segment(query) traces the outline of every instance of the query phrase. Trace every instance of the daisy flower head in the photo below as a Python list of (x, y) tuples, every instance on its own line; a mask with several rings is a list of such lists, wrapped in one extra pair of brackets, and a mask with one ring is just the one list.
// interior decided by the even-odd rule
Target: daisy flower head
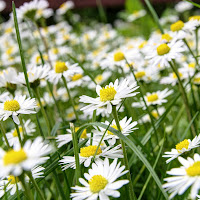
[(127, 17), (127, 20), (130, 22), (136, 21), (135, 20), (140, 18), (146, 15), (146, 11), (144, 10), (139, 10), (135, 11)]
[(130, 85), (129, 86), (129, 81), (126, 79), (119, 83), (118, 78), (114, 83), (114, 85), (112, 82), (104, 87), (103, 88), (99, 85), (96, 86), (96, 91), (99, 97), (95, 98), (89, 97), (85, 95), (81, 96), (80, 98), (80, 102), (86, 103), (90, 104), (80, 109), (83, 110), (87, 110), (89, 111), (98, 110), (99, 107), (107, 107), (107, 110), (109, 114), (112, 112), (112, 105), (118, 105), (124, 98), (136, 96), (135, 95), (139, 93), (134, 91), (139, 88), (138, 87), (136, 84), (136, 82), (134, 82)]
[[(20, 144), (18, 136), (17, 131), (16, 129), (12, 129), (10, 132), (6, 133), (6, 136), (8, 140), (10, 146), (12, 146), (16, 144)], [(35, 123), (31, 122), (31, 120), (29, 119), (26, 121), (23, 120), (24, 128), (25, 133), (30, 136), (37, 130), (35, 129), (36, 127)], [(24, 138), (23, 131), (23, 130), (22, 126), (17, 127), (19, 128), (20, 135), (22, 139)], [(3, 139), (4, 141), (4, 138)]]
[(195, 136), (195, 138), (191, 141), (190, 139), (186, 139), (177, 144), (175, 150), (174, 148), (169, 152), (165, 152), (165, 155), (161, 156), (164, 157), (170, 158), (165, 162), (168, 163), (176, 158), (185, 152), (189, 151), (194, 148), (196, 148), (200, 146), (200, 134), (199, 136)]
[[(107, 158), (105, 157), (112, 159), (119, 158), (123, 158), (122, 150), (121, 149), (121, 145), (118, 145), (114, 147), (110, 146), (109, 146), (102, 150), (100, 146), (98, 150), (97, 149), (97, 146), (98, 145), (91, 145), (84, 147), (80, 148), (79, 158), (80, 164), (84, 163), (84, 167), (89, 167), (89, 166), (94, 155), (96, 151), (97, 150), (97, 155), (96, 153), (95, 160), (103, 160), (100, 158)], [(76, 169), (75, 158), (74, 156), (65, 156), (59, 161), (63, 166), (63, 170), (65, 170), (69, 168), (71, 168)]]
[(47, 78), (48, 80), (54, 84), (56, 84), (61, 80), (62, 76), (66, 79), (69, 79), (69, 77), (74, 75), (76, 73), (78, 74), (82, 72), (82, 70), (78, 65), (77, 63), (71, 65), (69, 62), (56, 61), (54, 64), (54, 68), (52, 71), (51, 69)]
[(72, 1), (67, 1), (62, 4), (60, 6), (56, 11), (57, 16), (58, 15), (62, 15), (64, 14), (69, 10), (70, 10), (74, 8), (74, 2)]
[(175, 10), (180, 13), (184, 12), (185, 11), (189, 10), (193, 8), (193, 5), (190, 3), (185, 1), (181, 1), (175, 5)]
[(12, 98), (8, 96), (4, 99), (3, 103), (0, 103), (0, 120), (6, 121), (5, 120), (9, 117), (11, 116), (13, 120), (16, 124), (20, 124), (19, 123), (18, 115), (21, 114), (32, 114), (36, 113), (34, 109), (37, 108), (36, 102), (34, 98), (27, 98), (26, 100), (26, 95), (21, 95), (19, 96), (15, 96), (15, 97), (13, 100)]
[(98, 199), (102, 200), (109, 199), (109, 196), (116, 198), (120, 197), (120, 194), (117, 190), (130, 181), (126, 180), (122, 180), (116, 181), (117, 179), (127, 173), (129, 171), (124, 171), (125, 167), (126, 166), (120, 166), (121, 162), (117, 163), (117, 159), (113, 159), (115, 160), (110, 164), (109, 165), (109, 161), (107, 158), (103, 161), (96, 161), (96, 162), (92, 164), (92, 168), (87, 171), (89, 172), (84, 174), (85, 180), (83, 178), (79, 178), (80, 183), (84, 186), (83, 187), (79, 186), (72, 187), (72, 189), (76, 191), (75, 193), (71, 193), (70, 197), (74, 200), (78, 200), (91, 199), (96, 200)]
[(152, 46), (152, 51), (147, 54), (146, 59), (149, 59), (149, 63), (154, 66), (158, 66), (160, 64), (161, 66), (165, 66), (165, 67), (169, 66), (169, 62), (182, 56), (182, 52), (185, 51), (184, 45), (183, 41), (179, 40), (173, 40), (167, 44), (165, 43), (156, 46), (156, 48)]
[(0, 1), (0, 12), (4, 10), (6, 8), (6, 4), (5, 1), (1, 0)]
[(14, 145), (13, 149), (6, 151), (4, 151), (1, 147), (0, 150), (0, 166), (1, 170), (0, 173), (0, 177), (4, 177), (10, 175), (18, 176), (22, 174), (23, 170), (25, 171), (29, 171), (37, 165), (45, 163), (48, 158), (50, 157), (44, 157), (47, 155), (52, 151), (52, 147), (48, 144), (43, 141), (42, 137), (37, 137), (32, 143), (31, 140), (27, 140), (22, 148), (20, 145)]
[[(132, 118), (131, 116), (128, 120), (127, 117), (124, 117), (123, 119), (119, 121), (121, 130), (121, 133), (127, 136), (135, 130), (138, 128), (134, 127), (138, 124), (137, 123), (136, 121), (132, 122)], [(110, 131), (107, 131), (104, 137), (104, 140), (107, 140), (110, 145), (114, 145), (115, 144), (117, 139), (120, 139), (115, 134)], [(105, 131), (105, 129), (100, 127), (99, 128), (99, 129), (93, 131), (96, 137), (99, 137), (99, 142), (101, 138)], [(113, 120), (112, 124), (109, 126), (111, 127), (117, 130), (118, 130), (115, 120)], [(107, 121), (104, 123), (107, 125), (111, 124)]]
[(189, 193), (189, 198), (194, 199), (196, 199), (196, 195), (197, 195), (200, 188), (200, 155), (198, 154), (194, 154), (194, 159), (193, 159), (189, 157), (186, 159), (179, 157), (178, 158), (179, 162), (183, 165), (179, 168), (174, 168), (169, 171), (166, 173), (173, 176), (164, 179), (167, 183), (166, 182), (163, 186), (167, 192), (171, 193), (169, 198), (171, 199), (178, 194), (178, 195), (182, 195), (191, 185), (190, 195)]

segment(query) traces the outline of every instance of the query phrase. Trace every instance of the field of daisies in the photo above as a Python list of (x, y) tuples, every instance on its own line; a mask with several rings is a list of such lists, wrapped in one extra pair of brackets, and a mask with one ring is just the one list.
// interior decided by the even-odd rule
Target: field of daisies
[[(153, 8), (149, 0), (144, 0), (143, 4), (138, 0), (126, 0), (126, 10), (120, 12), (112, 23), (108, 23), (107, 14), (99, 0), (97, 10), (98, 20), (91, 17), (85, 18), (74, 7), (73, 1), (66, 1), (56, 10), (51, 9), (47, 0), (34, 0), (25, 3), (17, 9), (12, 2), (12, 11), (6, 21), (3, 14), (0, 19), (0, 174), (0, 200), (99, 200), (117, 199), (126, 200), (166, 200), (170, 199), (181, 200), (191, 199), (195, 200), (200, 199), (200, 61), (200, 4), (188, 1), (181, 1), (161, 11)], [(1, 0), (0, 5), (1, 14), (7, 4)]]

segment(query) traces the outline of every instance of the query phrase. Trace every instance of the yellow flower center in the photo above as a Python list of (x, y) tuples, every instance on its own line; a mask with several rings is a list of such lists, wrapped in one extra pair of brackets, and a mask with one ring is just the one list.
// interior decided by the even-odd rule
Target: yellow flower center
[(162, 36), (162, 40), (166, 40), (168, 42), (173, 38), (168, 34), (163, 34)]
[[(94, 155), (96, 151), (97, 147), (95, 144), (94, 146), (90, 145), (92, 146), (82, 147), (80, 150), (80, 156), (85, 157), (89, 157)], [(101, 154), (102, 152), (101, 148), (99, 148), (97, 152), (97, 155)]]
[(119, 51), (118, 53), (117, 51), (114, 55), (114, 61), (117, 62), (123, 60), (124, 60), (125, 57), (123, 53)]
[(103, 76), (101, 75), (99, 75), (95, 77), (95, 81), (98, 83), (99, 83), (103, 80)]
[(71, 77), (72, 81), (76, 81), (82, 78), (84, 76), (81, 74), (75, 74), (75, 75)]
[(200, 16), (193, 16), (189, 17), (189, 20), (196, 20), (200, 21)]
[[(15, 129), (12, 134), (14, 138), (15, 137), (18, 137), (17, 130)], [(20, 125), (19, 130), (21, 134), (23, 131), (22, 127)]]
[(6, 52), (7, 55), (11, 55), (13, 53), (14, 49), (15, 48), (11, 47), (7, 49)]
[[(111, 126), (113, 128), (117, 130), (118, 130), (117, 126), (115, 124)], [(115, 135), (110, 131), (108, 131), (106, 132), (110, 135)], [(121, 126), (120, 127), (122, 130)]]
[(199, 176), (200, 174), (200, 161), (196, 161), (195, 163), (186, 169), (187, 175), (192, 176)]
[(108, 180), (104, 177), (101, 175), (94, 175), (89, 181), (89, 185), (91, 192), (96, 193), (97, 193), (103, 189), (104, 189), (107, 184), (108, 184)]
[(194, 82), (196, 83), (200, 83), (200, 77), (196, 77), (198, 78), (194, 78)]
[(11, 33), (13, 29), (12, 27), (5, 29), (5, 33)]
[(161, 56), (166, 54), (170, 51), (170, 47), (166, 44), (165, 43), (160, 45), (157, 47), (157, 54)]
[(171, 31), (175, 32), (181, 30), (184, 26), (184, 22), (180, 20), (174, 23), (170, 26)]
[(71, 112), (67, 114), (67, 118), (71, 118), (75, 115), (74, 112)]
[(188, 66), (190, 68), (195, 68), (195, 63), (193, 62), (191, 63), (189, 63)]
[(18, 111), (20, 108), (20, 106), (17, 100), (7, 100), (4, 104), (4, 110), (11, 111)]
[(25, 151), (22, 149), (18, 150), (20, 151), (11, 150), (6, 153), (3, 158), (3, 162), (5, 166), (8, 165), (13, 164), (17, 164), (27, 159), (27, 155)]
[(117, 92), (116, 91), (114, 88), (115, 87), (109, 86), (111, 87), (107, 86), (106, 87), (101, 89), (100, 92), (100, 101), (104, 101), (103, 102), (114, 100), (114, 98)]
[[(84, 129), (80, 137), (82, 139), (86, 139), (87, 137), (87, 131), (88, 130)], [(79, 127), (75, 127), (75, 131), (76, 133), (79, 129)]]
[(12, 175), (11, 174), (8, 178), (8, 180), (10, 183), (11, 184), (17, 184), (15, 183), (19, 182), (19, 178)]
[(176, 145), (176, 149), (180, 154), (181, 152), (181, 151), (183, 148), (188, 149), (189, 145), (189, 141), (186, 139)]
[(142, 49), (147, 43), (147, 41), (143, 41), (138, 47), (140, 49)]
[[(177, 75), (173, 72), (172, 75), (173, 79), (177, 79)], [(183, 77), (183, 74), (179, 72), (179, 77)]]
[(146, 75), (146, 72), (144, 71), (138, 71), (140, 72), (136, 72), (135, 75), (136, 78), (141, 78)]
[(67, 70), (68, 70), (68, 68), (65, 63), (66, 62), (57, 61), (55, 64), (55, 72), (58, 73), (62, 73)]
[(153, 117), (157, 119), (159, 116), (157, 111), (152, 111), (151, 113)]
[(67, 4), (66, 3), (62, 3), (64, 4), (61, 4), (59, 8), (63, 9), (66, 8), (67, 8)]
[(52, 50), (53, 54), (58, 54), (59, 52), (58, 48), (53, 48)]
[(153, 102), (157, 100), (158, 100), (158, 95), (156, 94), (152, 94), (147, 96), (147, 101), (149, 102)]

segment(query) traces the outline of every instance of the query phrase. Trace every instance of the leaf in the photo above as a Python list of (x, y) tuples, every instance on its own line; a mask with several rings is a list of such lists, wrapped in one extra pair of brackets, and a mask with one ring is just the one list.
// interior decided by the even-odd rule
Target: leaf
[(51, 132), (51, 136), (55, 136), (57, 131), (58, 130), (61, 123), (59, 122), (57, 122), (54, 126)]

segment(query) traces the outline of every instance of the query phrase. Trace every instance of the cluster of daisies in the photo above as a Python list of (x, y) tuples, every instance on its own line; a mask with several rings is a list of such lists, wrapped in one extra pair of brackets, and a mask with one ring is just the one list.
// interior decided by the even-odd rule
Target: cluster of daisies
[[(66, 1), (55, 11), (50, 8), (47, 0), (31, 0), (16, 9), (16, 17), (12, 12), (8, 21), (1, 23), (0, 69), (0, 127), (2, 139), (0, 143), (0, 199), (7, 199), (8, 195), (18, 199), (20, 194), (30, 200), (34, 199), (30, 188), (35, 190), (40, 199), (67, 199), (82, 200), (86, 199), (103, 200), (127, 197), (132, 199), (139, 194), (141, 198), (149, 199), (149, 191), (153, 193), (151, 186), (146, 178), (149, 174), (141, 165), (141, 161), (133, 154), (131, 149), (120, 138), (127, 137), (147, 158), (153, 169), (158, 160), (158, 150), (166, 150), (160, 158), (158, 165), (165, 170), (160, 177), (164, 179), (162, 193), (171, 199), (181, 195), (185, 198), (197, 199), (200, 187), (200, 156), (197, 151), (200, 144), (200, 137), (197, 124), (200, 96), (200, 68), (199, 51), (200, 37), (198, 33), (200, 25), (200, 16), (189, 14), (194, 5), (187, 2), (180, 2), (175, 7), (175, 14), (161, 17), (159, 21), (164, 30), (154, 30), (146, 41), (142, 36), (125, 37), (112, 25), (95, 22), (88, 24), (84, 22), (81, 16), (73, 12), (74, 6), (73, 1)], [(126, 15), (123, 22), (130, 25), (149, 14), (144, 10), (138, 10)], [(176, 167), (166, 172), (165, 168), (169, 163)], [(0, 1), (0, 12), (6, 7), (5, 2)], [(19, 26), (20, 37), (16, 37), (16, 26)], [(173, 127), (178, 127), (180, 133), (176, 135)], [(21, 40), (23, 51), (19, 51), (19, 40)], [(177, 167), (178, 161), (182, 163), (182, 167)], [(165, 172), (171, 176), (165, 179)], [(54, 23), (48, 26), (49, 20)], [(54, 189), (58, 185), (58, 192)], [(148, 189), (147, 195), (143, 192)]]

